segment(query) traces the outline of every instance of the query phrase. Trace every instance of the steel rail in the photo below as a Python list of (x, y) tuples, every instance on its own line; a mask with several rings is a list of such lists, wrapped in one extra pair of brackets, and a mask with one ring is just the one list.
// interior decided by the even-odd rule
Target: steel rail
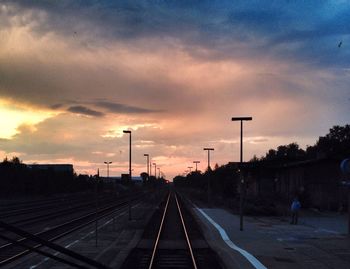
[(41, 250), (37, 248), (32, 247), (23, 243), (18, 242), (6, 236), (0, 234), (0, 238), (6, 240), (15, 244), (17, 244), (34, 252), (36, 252), (47, 257), (65, 264), (72, 266), (76, 268), (86, 269), (88, 267), (77, 264), (66, 259), (62, 258), (48, 252)]
[(197, 269), (197, 266), (195, 258), (193, 252), (191, 243), (188, 235), (186, 226), (184, 220), (179, 203), (178, 202), (177, 196), (175, 193), (176, 204), (177, 202), (178, 213), (179, 213), (182, 224), (186, 239), (187, 243), (191, 256), (192, 261), (194, 268), (195, 269)]
[[(110, 269), (107, 266), (100, 263), (96, 261), (64, 247), (49, 241), (43, 239), (37, 236), (31, 234), (25, 231), (0, 221), (0, 225), (13, 232), (19, 234), (28, 238), (33, 241), (57, 251), (68, 256), (79, 260), (97, 268), (104, 269)], [(28, 245), (22, 242), (21, 244), (24, 245)]]
[[(56, 229), (70, 223), (81, 220), (89, 216), (95, 215), (96, 213), (95, 211), (91, 212), (92, 211), (88, 212), (85, 212), (83, 215), (77, 216), (58, 225), (53, 226), (50, 230), (43, 231), (43, 233), (47, 233), (48, 232)], [(125, 206), (127, 202), (124, 196), (120, 200), (113, 202), (111, 202), (107, 205), (102, 208), (99, 208), (99, 213), (102, 213), (109, 210), (114, 209), (112, 208), (117, 209), (121, 208)], [(67, 216), (67, 217), (72, 213), (67, 213), (71, 211), (73, 209), (71, 208), (64, 210), (58, 212), (58, 214), (54, 217), (61, 216)], [(49, 218), (47, 218), (39, 216), (35, 222), (36, 218), (34, 217), (27, 220), (32, 220), (32, 223), (36, 223), (44, 220)], [(142, 197), (144, 195), (137, 194), (132, 197), (133, 202), (134, 201)], [(7, 222), (12, 225), (17, 224), (24, 224), (29, 225), (23, 221), (24, 222), (19, 222), (15, 221), (17, 222)], [(7, 243), (9, 244), (0, 245), (0, 250), (5, 247), (6, 247), (12, 243)], [(42, 232), (37, 232), (39, 233), (34, 233), (37, 235), (41, 235)], [(63, 214), (63, 212), (66, 212), (67, 214)], [(2, 228), (0, 228), (0, 233), (2, 230)], [(80, 207), (76, 207), (78, 208), (74, 208), (75, 210)], [(5, 220), (2, 217), (1, 220)]]
[[(33, 224), (41, 222), (45, 220), (50, 220), (54, 218), (61, 217), (67, 217), (73, 213), (74, 213), (78, 212), (76, 211), (82, 209), (89, 208), (94, 205), (94, 202), (85, 202), (80, 204), (73, 207), (69, 207), (68, 209), (62, 209), (50, 212), (44, 213), (40, 213), (41, 215), (34, 216), (16, 220), (7, 222), (13, 225), (22, 225), (20, 226)], [(112, 201), (103, 197), (104, 200), (100, 201), (104, 203), (108, 202), (109, 205), (114, 205), (116, 201)], [(120, 199), (117, 202), (121, 202), (120, 203), (124, 202), (124, 198)], [(4, 218), (2, 215), (2, 220), (4, 220)], [(53, 210), (55, 208), (49, 208)]]
[(159, 241), (161, 233), (162, 230), (165, 217), (167, 211), (170, 198), (171, 194), (172, 193), (169, 193), (166, 204), (163, 214), (161, 222), (157, 236), (153, 249), (150, 263), (148, 268), (150, 269), (152, 268), (155, 256)]
[(83, 195), (85, 196), (72, 197), (47, 199), (37, 200), (34, 202), (29, 201), (27, 202), (22, 202), (14, 203), (10, 205), (6, 205), (6, 204), (0, 206), (0, 212), (3, 217), (6, 217), (21, 214), (25, 214), (29, 211), (31, 211), (43, 209), (49, 209), (62, 206), (62, 205), (67, 204), (74, 204), (81, 201), (82, 202), (86, 201), (89, 197), (88, 195)]
[[(89, 221), (69, 229), (62, 233), (60, 233), (49, 239), (47, 241), (52, 242), (64, 236), (83, 228), (88, 225), (95, 222), (97, 220), (93, 219)], [(0, 266), (11, 262), (25, 255), (30, 253), (32, 251), (29, 249), (24, 250), (24, 251), (17, 253), (10, 257), (6, 259), (0, 260)], [(24, 244), (23, 241), (28, 240), (28, 237), (23, 237), (15, 242), (18, 242), (14, 244), (12, 242), (7, 244), (0, 247), (0, 249), (4, 247), (10, 247), (16, 244), (18, 245), (20, 244)], [(105, 213), (96, 219), (101, 219), (113, 213)], [(36, 249), (37, 249), (43, 245), (40, 243), (35, 243), (37, 244), (32, 247)], [(125, 204), (116, 210), (122, 210), (126, 208), (128, 204)], [(36, 236), (40, 235), (40, 233), (38, 234), (34, 234), (34, 236)], [(68, 225), (65, 223), (60, 226)], [(50, 232), (50, 230), (43, 232)]]
[[(74, 207), (83, 206), (87, 206), (88, 204), (92, 204), (95, 202), (91, 202), (89, 197), (82, 196), (82, 197), (66, 199), (56, 199), (56, 202), (52, 201), (47, 204), (45, 200), (41, 200), (44, 205), (35, 204), (34, 206), (21, 206), (21, 203), (17, 204), (22, 207), (19, 209), (9, 209), (5, 207), (4, 208), (0, 208), (0, 212), (2, 219), (14, 216), (25, 215), (33, 213), (38, 212), (38, 210), (43, 210), (54, 211), (58, 208), (69, 206), (71, 209), (73, 205)], [(107, 202), (115, 199), (115, 197), (110, 195), (101, 195), (99, 199)], [(118, 200), (126, 199), (129, 196), (125, 195), (118, 197)], [(140, 194), (139, 192), (135, 195)]]
[[(50, 229), (35, 233), (35, 235), (42, 236), (53, 232), (57, 230), (66, 226), (71, 225), (75, 223), (78, 223), (96, 215), (96, 213), (94, 212), (89, 212), (81, 216), (73, 218), (73, 219), (65, 221), (65, 222), (58, 225), (56, 225)], [(100, 208), (98, 212), (100, 214), (101, 214), (98, 218), (99, 219), (105, 216), (105, 212), (109, 211), (109, 210), (122, 208), (126, 206), (126, 202), (122, 202), (117, 205), (109, 206), (108, 206), (104, 208)], [(7, 247), (12, 245), (13, 244), (9, 243), (0, 246), (0, 250)], [(18, 241), (22, 241), (27, 239), (24, 237), (17, 240)], [(96, 218), (92, 218), (91, 222), (95, 222)], [(85, 224), (90, 224), (90, 222), (85, 222), (87, 223)]]
[[(96, 218), (93, 218), (67, 230), (65, 232), (57, 234), (46, 240), (52, 241), (56, 240), (64, 236), (82, 228), (96, 221)], [(49, 230), (42, 232), (40, 232), (33, 235), (37, 236), (41, 236), (50, 232), (52, 232), (57, 229), (63, 228), (63, 227), (83, 220), (95, 215), (95, 213), (89, 213), (89, 214), (72, 220), (56, 226)], [(109, 215), (113, 214), (115, 209), (120, 210), (124, 210), (127, 206), (127, 202), (122, 202), (114, 206), (110, 206), (99, 211), (99, 215), (97, 219), (101, 219)], [(16, 254), (9, 258), (0, 261), (0, 266), (7, 263), (12, 261), (30, 252), (30, 250), (26, 250)], [(13, 245), (13, 243), (9, 243), (1, 246), (0, 245), (0, 249)], [(16, 241), (21, 243), (28, 238), (24, 237)], [(140, 198), (144, 196), (142, 195), (132, 200), (136, 201)], [(33, 247), (37, 248), (41, 246), (41, 244), (38, 244)]]
[[(158, 232), (157, 236), (153, 249), (150, 263), (148, 269), (152, 269), (156, 254), (160, 238), (162, 231), (165, 218), (165, 217), (167, 213), (169, 201), (172, 194), (173, 193), (169, 193), (166, 204), (163, 214), (160, 226)], [(176, 194), (174, 194), (176, 203), (177, 205), (178, 212), (181, 220), (182, 226), (186, 239), (187, 244), (190, 254), (193, 266), (194, 269), (198, 269), (197, 265), (193, 252), (191, 243), (188, 235), (186, 226), (184, 220), (179, 203)]]

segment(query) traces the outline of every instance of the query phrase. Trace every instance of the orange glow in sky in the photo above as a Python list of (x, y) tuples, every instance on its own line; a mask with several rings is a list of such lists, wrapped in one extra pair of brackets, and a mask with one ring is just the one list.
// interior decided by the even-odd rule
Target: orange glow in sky
[[(215, 4), (198, 2), (198, 11), (185, 4), (172, 6), (168, 3), (144, 3), (133, 9), (134, 3), (109, 5), (102, 1), (95, 5), (78, 6), (69, 2), (63, 7), (56, 1), (51, 7), (34, 2), (28, 5), (7, 1), (0, 5), (0, 79), (0, 158), (17, 153), (25, 163), (70, 162), (78, 173), (95, 173), (99, 168), (103, 176), (105, 170), (104, 161), (112, 161), (111, 176), (128, 172), (128, 136), (121, 132), (126, 129), (132, 130), (133, 173), (137, 175), (146, 170), (146, 160), (143, 154), (147, 153), (169, 179), (184, 172), (196, 159), (201, 161), (199, 168), (203, 171), (207, 167), (205, 147), (214, 147), (211, 166), (239, 160), (239, 125), (230, 121), (232, 116), (252, 116), (254, 120), (244, 125), (245, 142), (244, 153), (245, 160), (265, 154), (268, 149), (297, 141), (301, 147), (312, 144), (331, 127), (348, 123), (349, 107), (349, 40), (345, 25), (349, 25), (348, 16), (342, 16), (346, 7), (340, 2), (333, 3), (331, 15), (326, 4), (288, 3), (288, 7), (268, 4), (257, 4), (254, 11), (241, 0), (238, 5), (224, 1)], [(337, 40), (343, 40), (343, 46), (339, 49)], [(326, 31), (321, 25), (329, 25)]]

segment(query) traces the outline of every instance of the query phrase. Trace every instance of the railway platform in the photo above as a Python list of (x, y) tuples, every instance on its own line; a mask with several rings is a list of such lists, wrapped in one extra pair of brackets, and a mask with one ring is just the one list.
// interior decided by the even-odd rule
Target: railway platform
[[(265, 269), (318, 268), (322, 269), (329, 268), (350, 269), (350, 239), (346, 233), (346, 219), (344, 215), (309, 213), (302, 213), (299, 225), (291, 225), (288, 218), (274, 217), (259, 217), (245, 216), (244, 221), (244, 231), (239, 231), (239, 216), (224, 208), (209, 207), (205, 204), (183, 198), (185, 222), (188, 226), (189, 235), (199, 268)], [(162, 207), (157, 202), (161, 197), (157, 199), (135, 202), (132, 207), (132, 219), (128, 220), (128, 212), (127, 208), (116, 210), (114, 214), (108, 216), (98, 221), (98, 241), (96, 247), (95, 225), (93, 223), (78, 231), (56, 241), (59, 245), (76, 252), (105, 265), (109, 268), (135, 268), (123, 266), (129, 255), (134, 249), (138, 249), (137, 255), (148, 261), (150, 256), (148, 252), (154, 245), (153, 236), (157, 233), (161, 215), (152, 223), (151, 216), (157, 211), (162, 212)], [(185, 240), (180, 237), (182, 231), (180, 224), (181, 220), (175, 218), (178, 213), (171, 213), (165, 222), (163, 235), (159, 237), (159, 247), (160, 257), (171, 265), (182, 265), (187, 263), (188, 258), (182, 253), (187, 247)], [(21, 268), (40, 269), (52, 268), (56, 269), (73, 268), (61, 263), (57, 262), (44, 256), (33, 253), (13, 263), (4, 266), (5, 269)], [(176, 203), (173, 199), (169, 204), (169, 211), (176, 212)], [(218, 257), (209, 263), (208, 257)], [(195, 223), (200, 225), (198, 232)], [(62, 256), (52, 251), (53, 255)], [(156, 264), (155, 268), (161, 268)], [(189, 266), (184, 268), (193, 268)]]
[(221, 258), (228, 268), (252, 269), (284, 269), (301, 268), (314, 269), (338, 268), (345, 269), (350, 268), (350, 238), (344, 232), (344, 216), (332, 216), (333, 218), (322, 216), (313, 216), (305, 215), (301, 219), (299, 225), (291, 225), (288, 218), (272, 217), (244, 217), (244, 231), (239, 231), (239, 216), (235, 215), (230, 211), (220, 208), (210, 208), (193, 204), (193, 210), (200, 221), (205, 236), (209, 244)]

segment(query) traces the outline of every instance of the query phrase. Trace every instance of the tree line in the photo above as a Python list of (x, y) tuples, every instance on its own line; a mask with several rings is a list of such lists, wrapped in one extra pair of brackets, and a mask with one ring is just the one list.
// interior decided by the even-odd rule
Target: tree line
[(66, 192), (73, 192), (80, 191), (92, 188), (94, 181), (92, 177), (81, 175), (77, 175), (73, 172), (63, 171), (55, 171), (51, 169), (32, 169), (22, 162), (18, 157), (14, 157), (10, 160), (6, 157), (0, 164), (0, 192), (3, 196), (16, 194), (25, 195), (43, 195)]
[(271, 149), (263, 156), (259, 158), (255, 156), (250, 160), (251, 162), (262, 161), (287, 162), (300, 161), (321, 158), (327, 158), (342, 159), (350, 157), (350, 125), (341, 126), (336, 126), (332, 127), (329, 131), (329, 133), (324, 136), (320, 136), (316, 142), (313, 146), (307, 146), (305, 150), (299, 147), (299, 145), (295, 142), (291, 143), (287, 145), (281, 145), (276, 148), (278, 149)]
[[(281, 145), (274, 149), (268, 150), (265, 155), (259, 158), (255, 156), (249, 161), (252, 163), (260, 163), (267, 162), (275, 165), (320, 158), (331, 158), (341, 160), (345, 158), (350, 158), (350, 125), (343, 126), (335, 126), (330, 129), (328, 134), (324, 136), (320, 136), (313, 146), (307, 146), (305, 150), (299, 147), (299, 145), (295, 142), (285, 145)], [(176, 176), (173, 180), (175, 185), (181, 187), (186, 187), (204, 191), (206, 192), (209, 186), (211, 194), (226, 198), (235, 198), (237, 195), (237, 186), (239, 182), (239, 174), (238, 167), (230, 164), (219, 166), (217, 164), (213, 170), (209, 168), (203, 173), (200, 171), (190, 173), (185, 176)]]

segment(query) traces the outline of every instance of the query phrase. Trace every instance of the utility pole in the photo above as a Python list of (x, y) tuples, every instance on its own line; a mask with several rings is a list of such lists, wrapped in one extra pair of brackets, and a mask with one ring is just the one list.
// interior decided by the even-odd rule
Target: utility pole
[(147, 157), (147, 172), (148, 176), (150, 176), (149, 171), (149, 154), (144, 154), (145, 157)]
[(210, 176), (209, 174), (211, 169), (210, 168), (210, 151), (214, 151), (214, 148), (205, 148), (202, 150), (206, 150), (208, 153), (208, 160), (207, 177), (207, 194), (208, 204), (210, 201), (210, 192), (211, 194), (210, 185)]
[[(131, 131), (129, 130), (123, 130), (123, 133), (128, 133), (129, 135), (129, 185), (131, 189), (132, 177), (132, 171), (131, 164), (132, 160), (131, 153), (132, 155), (131, 148)], [(131, 220), (131, 201), (129, 196), (128, 202), (129, 206), (129, 220)], [(129, 195), (130, 196), (130, 192)]]
[(200, 161), (193, 161), (193, 164), (194, 162), (196, 166), (195, 170), (196, 169), (195, 171), (197, 172), (197, 166), (199, 162), (200, 164)]
[(245, 181), (243, 175), (242, 169), (243, 159), (243, 121), (251, 121), (252, 119), (252, 117), (232, 117), (232, 121), (240, 121), (240, 166), (239, 170), (240, 176), (240, 231), (243, 231), (243, 222), (244, 208), (245, 188)]
[(109, 165), (113, 163), (111, 161), (105, 162), (107, 161), (103, 162), (107, 165), (107, 178), (109, 178)]
[(157, 173), (156, 175), (156, 170), (157, 166), (156, 163), (153, 163), (154, 167), (154, 175), (156, 179)]

